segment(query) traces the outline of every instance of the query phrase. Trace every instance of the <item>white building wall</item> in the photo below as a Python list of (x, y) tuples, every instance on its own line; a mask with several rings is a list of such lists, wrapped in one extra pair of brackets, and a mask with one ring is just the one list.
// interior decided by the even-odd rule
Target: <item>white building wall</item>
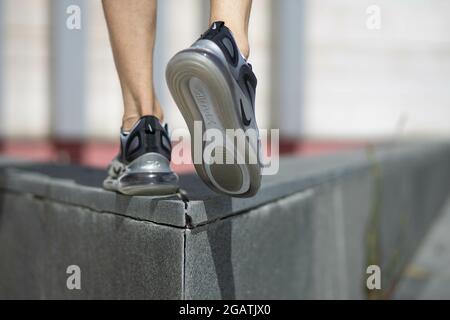
[(39, 137), (46, 136), (49, 132), (49, 58), (48, 31), (49, 17), (47, 0), (4, 0), (5, 35), (3, 41), (4, 58), (3, 91), (2, 124), (3, 128), (2, 132), (5, 137)]
[[(444, 0), (305, 0), (306, 29), (303, 121), (302, 126), (305, 135), (318, 137), (362, 137), (389, 136), (403, 128), (403, 133), (412, 133), (450, 135), (450, 32), (450, 1)], [(4, 69), (1, 120), (4, 134), (9, 137), (47, 137), (50, 131), (49, 70), (49, 0), (4, 0), (5, 32), (3, 39)], [(89, 1), (88, 23), (82, 25), (87, 28), (87, 108), (86, 112), (88, 137), (116, 140), (122, 111), (120, 88), (115, 70), (100, 1)], [(156, 87), (166, 113), (166, 118), (173, 128), (183, 127), (184, 123), (167, 90), (164, 77), (164, 66), (173, 54), (192, 43), (206, 27), (208, 0), (163, 0), (163, 16), (159, 17), (160, 30), (157, 47)], [(261, 128), (269, 127), (274, 121), (271, 115), (284, 106), (271, 106), (271, 68), (276, 68), (278, 61), (271, 54), (271, 0), (255, 0), (250, 27), (251, 59), (258, 76), (257, 116)], [(366, 26), (368, 5), (378, 5), (381, 9), (381, 30), (369, 30)], [(286, 37), (291, 36), (293, 31), (286, 30)]]
[(256, 118), (260, 129), (264, 128), (267, 129), (271, 128), (274, 122), (271, 116), (272, 109), (276, 110), (277, 106), (272, 106), (272, 94), (273, 94), (271, 73), (273, 67), (275, 67), (271, 49), (272, 44), (271, 5), (272, 0), (253, 0), (252, 11), (249, 28), (249, 38), (251, 49), (249, 60), (253, 67), (258, 80), (256, 102)]
[[(359, 137), (389, 136), (400, 130), (408, 134), (429, 134), (450, 135), (450, 0), (307, 0), (306, 65), (305, 133), (310, 136)], [(366, 10), (369, 5), (378, 5), (381, 9), (381, 30), (369, 30), (366, 26), (367, 15)]]

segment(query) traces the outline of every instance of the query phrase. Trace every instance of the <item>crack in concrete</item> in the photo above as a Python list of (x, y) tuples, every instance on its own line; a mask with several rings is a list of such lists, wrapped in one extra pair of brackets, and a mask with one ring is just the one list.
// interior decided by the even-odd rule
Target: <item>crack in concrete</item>
[(51, 202), (71, 207), (85, 209), (96, 213), (113, 215), (138, 222), (148, 223), (151, 224), (183, 230), (187, 228), (184, 226), (178, 226), (154, 221), (146, 219), (142, 219), (135, 217), (127, 215), (114, 212), (107, 211), (95, 209), (91, 207), (85, 205), (75, 204), (68, 202), (47, 198), (42, 196), (27, 192), (18, 192), (18, 191), (1, 188), (0, 189), (4, 193), (8, 193), (16, 195), (23, 195), (35, 199), (39, 201), (47, 202)]
[[(196, 224), (187, 224), (187, 229), (192, 230), (212, 224), (214, 224), (227, 219), (236, 217), (261, 208), (270, 204), (275, 203), (296, 195), (300, 194), (304, 194), (304, 198), (311, 197), (314, 193), (314, 187), (310, 188), (279, 197), (275, 200), (264, 202), (255, 206), (249, 208), (245, 208), (241, 210), (228, 214), (228, 215), (209, 220)], [(188, 216), (190, 221), (192, 221), (192, 217)]]

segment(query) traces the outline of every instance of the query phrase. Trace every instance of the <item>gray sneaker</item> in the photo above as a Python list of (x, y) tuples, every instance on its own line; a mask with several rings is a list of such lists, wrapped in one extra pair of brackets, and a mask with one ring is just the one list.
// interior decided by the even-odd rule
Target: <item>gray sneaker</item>
[(178, 189), (178, 176), (170, 169), (171, 151), (171, 143), (168, 134), (167, 126), (163, 127), (155, 116), (144, 116), (139, 120), (128, 134), (121, 133), (121, 146), (119, 155), (113, 160), (108, 168), (108, 175), (103, 184), (105, 189), (115, 191), (129, 195), (163, 195), (176, 193)]
[[(170, 61), (166, 70), (167, 82), (171, 93), (189, 128), (191, 135), (194, 139), (194, 121), (200, 121), (202, 125), (202, 137), (205, 129), (215, 129), (220, 131), (225, 140), (227, 129), (240, 130), (255, 133), (246, 138), (245, 143), (236, 143), (232, 151), (224, 142), (212, 141), (208, 143), (202, 143), (202, 162), (194, 164), (197, 172), (204, 182), (211, 188), (217, 192), (237, 197), (249, 197), (254, 195), (260, 187), (261, 175), (261, 167), (259, 163), (260, 143), (259, 134), (254, 111), (257, 80), (252, 70), (252, 66), (245, 60), (238, 48), (231, 32), (223, 22), (218, 21), (213, 23), (209, 29), (189, 48), (177, 53)], [(230, 162), (214, 163), (207, 158), (218, 156), (234, 160), (232, 164)], [(191, 143), (193, 160), (195, 143)]]

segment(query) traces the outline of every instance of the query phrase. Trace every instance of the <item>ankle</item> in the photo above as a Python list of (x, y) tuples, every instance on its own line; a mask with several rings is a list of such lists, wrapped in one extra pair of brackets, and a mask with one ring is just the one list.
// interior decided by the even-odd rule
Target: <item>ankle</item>
[(246, 60), (247, 59), (248, 59), (250, 52), (250, 48), (247, 34), (243, 31), (240, 31), (236, 29), (233, 30), (230, 26), (230, 29), (233, 34), (236, 44), (239, 49), (239, 50)]
[(248, 59), (250, 53), (250, 49), (249, 44), (247, 39), (239, 40), (241, 39), (236, 39), (236, 43), (240, 51), (246, 60)]
[(162, 122), (164, 119), (163, 111), (160, 104), (158, 100), (154, 100), (152, 105), (144, 110), (138, 111), (134, 111), (138, 108), (125, 108), (125, 110), (134, 110), (131, 112), (125, 112), (122, 119), (122, 129), (125, 131), (130, 131), (139, 119), (144, 116), (151, 115), (156, 117)]
[(122, 119), (122, 130), (126, 132), (132, 131), (131, 130), (135, 124), (141, 117), (142, 116), (135, 114), (137, 115), (124, 115)]
[(163, 122), (164, 120), (164, 115), (163, 110), (158, 100), (156, 99), (155, 98), (154, 103), (153, 111), (152, 115), (158, 118), (160, 122)]
[(250, 49), (247, 31), (241, 26), (237, 26), (229, 21), (227, 21), (220, 17), (212, 16), (210, 22), (210, 26), (213, 22), (218, 21), (225, 21), (225, 26), (227, 26), (231, 31), (238, 47), (245, 59), (248, 59), (250, 53)]

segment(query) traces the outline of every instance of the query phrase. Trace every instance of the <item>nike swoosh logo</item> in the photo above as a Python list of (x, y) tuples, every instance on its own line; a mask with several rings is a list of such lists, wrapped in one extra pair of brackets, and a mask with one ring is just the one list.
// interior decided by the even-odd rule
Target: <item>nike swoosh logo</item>
[(121, 171), (122, 171), (121, 168), (115, 167), (111, 168), (113, 169), (113, 173), (117, 176), (120, 175)]
[(244, 110), (243, 106), (242, 99), (240, 99), (240, 103), (241, 113), (244, 125), (247, 126), (249, 126), (251, 123), (251, 119), (252, 121), (251, 117), (249, 120), (247, 117)]

